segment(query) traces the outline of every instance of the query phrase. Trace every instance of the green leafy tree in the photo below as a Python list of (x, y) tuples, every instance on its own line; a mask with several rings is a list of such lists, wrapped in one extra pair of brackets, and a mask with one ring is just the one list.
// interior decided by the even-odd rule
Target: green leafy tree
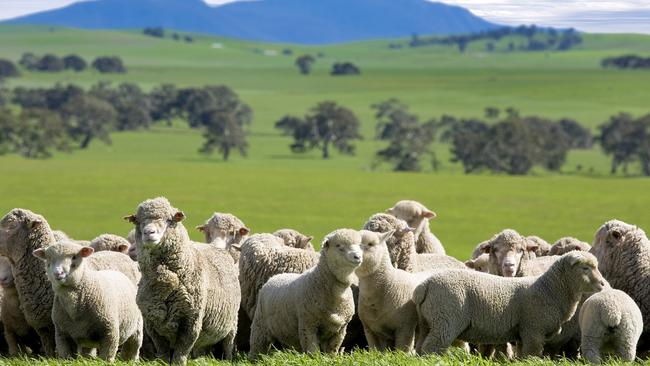
[(312, 55), (302, 55), (296, 59), (295, 64), (299, 69), (301, 74), (306, 75), (310, 74), (311, 73), (311, 69), (313, 64), (316, 60)]
[(5, 59), (0, 59), (0, 78), (16, 77), (20, 76), (18, 69), (12, 61)]
[(352, 143), (353, 140), (358, 140), (362, 138), (359, 132), (359, 120), (352, 111), (331, 101), (325, 101), (312, 108), (309, 114), (303, 118), (286, 116), (276, 123), (276, 128), (281, 129), (285, 135), (293, 136), (294, 142), (290, 145), (292, 152), (301, 153), (315, 149), (321, 150), (323, 159), (330, 159), (330, 150), (332, 146), (343, 154), (355, 155), (355, 147)]
[(61, 113), (65, 120), (68, 133), (75, 141), (80, 142), (80, 148), (83, 149), (87, 148), (93, 139), (98, 139), (107, 144), (111, 144), (110, 133), (113, 129), (116, 123), (117, 113), (111, 104), (105, 101), (90, 95), (81, 95), (73, 98), (66, 103), (62, 108)]
[(105, 56), (103, 57), (99, 57), (94, 60), (91, 65), (92, 67), (101, 73), (126, 73), (127, 71), (120, 57), (114, 56)]
[(252, 111), (246, 106), (239, 110), (211, 110), (203, 113), (202, 118), (202, 124), (205, 126), (203, 134), (205, 141), (203, 145), (199, 151), (204, 154), (211, 155), (216, 148), (222, 155), (224, 161), (228, 160), (232, 151), (237, 150), (242, 156), (246, 156), (248, 149), (247, 134), (245, 130), (245, 126), (250, 124), (252, 119)]
[(67, 69), (72, 70), (76, 72), (80, 72), (85, 70), (87, 68), (87, 64), (85, 60), (79, 56), (77, 55), (68, 55), (63, 58), (64, 67), (67, 71)]
[(637, 150), (637, 142), (635, 136), (637, 132), (633, 117), (625, 112), (618, 115), (610, 117), (609, 121), (599, 126), (600, 132), (598, 139), (605, 154), (612, 156), (611, 173), (615, 174), (620, 166), (623, 166), (623, 171), (627, 173), (629, 164), (634, 161)]
[(136, 130), (142, 128), (148, 128), (152, 122), (150, 113), (151, 111), (151, 102), (149, 96), (141, 90), (137, 84), (131, 83), (121, 83), (115, 88), (110, 88), (110, 83), (102, 82), (94, 85), (89, 92), (90, 95), (103, 100), (111, 104), (117, 113), (115, 128), (120, 131), (131, 130)]
[(179, 90), (172, 84), (164, 84), (154, 88), (149, 95), (151, 106), (150, 114), (153, 121), (159, 121), (163, 120), (170, 124), (171, 124), (172, 119), (178, 115), (178, 106)]
[(58, 113), (45, 109), (39, 109), (29, 108), (22, 110), (17, 123), (13, 132), (13, 150), (17, 153), (24, 157), (32, 159), (43, 159), (51, 157), (53, 150), (62, 151), (69, 151), (69, 138), (66, 132), (65, 126), (63, 121)]

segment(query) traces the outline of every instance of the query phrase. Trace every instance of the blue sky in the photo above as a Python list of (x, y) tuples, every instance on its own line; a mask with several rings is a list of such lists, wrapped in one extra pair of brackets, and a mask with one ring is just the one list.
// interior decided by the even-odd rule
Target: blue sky
[[(562, 27), (574, 27), (581, 30), (591, 32), (617, 32), (650, 33), (650, 0), (443, 0), (442, 2), (459, 5), (467, 8), (478, 15), (496, 23), (512, 25), (527, 24)], [(79, 0), (0, 0), (0, 19), (5, 19), (40, 11), (66, 6)], [(211, 4), (217, 5), (233, 1), (234, 0), (206, 0)]]

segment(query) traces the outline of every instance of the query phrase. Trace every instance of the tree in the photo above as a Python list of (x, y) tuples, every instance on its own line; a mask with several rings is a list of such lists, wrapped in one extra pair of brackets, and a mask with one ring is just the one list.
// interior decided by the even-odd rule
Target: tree
[(301, 74), (306, 75), (310, 74), (312, 66), (312, 65), (315, 61), (315, 58), (311, 55), (302, 55), (296, 59), (295, 64), (299, 69)]
[(87, 64), (85, 60), (79, 56), (77, 55), (68, 55), (63, 58), (64, 66), (64, 67), (67, 71), (68, 69), (73, 70), (76, 72), (80, 72), (85, 70), (87, 68)]
[(429, 148), (435, 137), (436, 121), (430, 121), (421, 125), (417, 116), (409, 113), (406, 105), (395, 99), (390, 99), (382, 103), (371, 106), (376, 110), (377, 126), (377, 139), (390, 141), (388, 147), (377, 152), (376, 156), (381, 160), (393, 163), (395, 171), (418, 171), (422, 170), (421, 161), (422, 157), (428, 156), (432, 157), (432, 162), (435, 163), (435, 156)]
[(494, 52), (495, 50), (495, 44), (492, 42), (487, 42), (486, 45), (486, 51), (489, 52)]
[(303, 118), (287, 116), (276, 122), (275, 126), (283, 131), (285, 135), (293, 136), (294, 142), (290, 147), (293, 152), (302, 153), (314, 149), (321, 149), (323, 159), (330, 159), (330, 146), (334, 146), (340, 153), (353, 155), (356, 147), (352, 144), (352, 140), (358, 140), (362, 138), (359, 132), (359, 121), (352, 111), (331, 101), (325, 101), (312, 108), (309, 114)]
[(500, 112), (499, 108), (493, 107), (486, 107), (485, 110), (485, 117), (489, 119), (496, 119), (499, 117), (500, 113)]
[(10, 109), (6, 108), (0, 108), (0, 155), (3, 155), (12, 151), (13, 147), (14, 131), (17, 126), (15, 117)]
[(597, 139), (598, 139), (603, 150), (606, 154), (612, 156), (611, 174), (615, 174), (622, 164), (624, 173), (628, 173), (628, 165), (638, 160), (641, 164), (643, 175), (650, 175), (650, 115), (645, 116), (636, 120), (630, 115), (625, 113), (621, 113), (618, 115), (610, 117), (609, 121), (599, 126), (601, 132)]
[(142, 128), (148, 128), (151, 124), (152, 120), (150, 115), (151, 109), (151, 105), (150, 98), (140, 88), (137, 84), (131, 83), (120, 83), (116, 89), (110, 88), (110, 84), (105, 82), (100, 82), (92, 87), (88, 94), (105, 101), (112, 105), (115, 109), (117, 113), (115, 126), (118, 131), (135, 130)]
[(119, 57), (115, 56), (106, 56), (104, 57), (99, 57), (95, 59), (92, 63), (92, 67), (101, 73), (126, 73), (126, 69), (122, 61)]
[(68, 137), (66, 132), (64, 123), (59, 114), (46, 109), (28, 108), (22, 110), (18, 122), (14, 131), (13, 146), (13, 151), (27, 158), (34, 159), (42, 159), (52, 157), (52, 150), (63, 151), (69, 151)]
[(359, 75), (362, 74), (360, 70), (357, 66), (352, 63), (348, 62), (344, 62), (342, 63), (335, 63), (332, 68), (330, 74), (334, 76)]
[(478, 120), (463, 120), (456, 122), (452, 122), (452, 125), (447, 135), (451, 141), (452, 162), (459, 162), (463, 164), (465, 174), (476, 172), (485, 167), (486, 163), (483, 153), (488, 143), (487, 138), (489, 130), (489, 126), (483, 122)]
[(85, 149), (93, 139), (97, 138), (107, 144), (111, 144), (110, 132), (113, 128), (118, 114), (110, 103), (90, 95), (79, 95), (68, 101), (63, 107), (61, 113), (65, 120), (67, 132), (75, 141), (80, 142), (80, 148)]
[(251, 124), (251, 116), (250, 109), (245, 111), (229, 110), (210, 110), (202, 114), (202, 123), (205, 127), (203, 135), (205, 142), (199, 151), (204, 154), (211, 155), (216, 148), (221, 152), (224, 161), (228, 160), (232, 150), (237, 149), (242, 156), (247, 156), (248, 144), (246, 138), (245, 125)]
[(594, 138), (591, 133), (589, 129), (584, 127), (574, 120), (565, 118), (560, 120), (559, 123), (561, 127), (565, 133), (569, 138), (570, 146), (573, 149), (589, 149), (592, 147)]
[(59, 57), (55, 55), (51, 54), (47, 54), (38, 61), (36, 65), (36, 69), (40, 71), (53, 72), (59, 72), (64, 70), (64, 64), (63, 60)]
[(19, 59), (19, 64), (27, 69), (31, 71), (37, 70), (37, 66), (40, 59), (32, 53), (31, 52), (27, 52), (22, 54), (20, 61)]
[(17, 68), (13, 62), (9, 60), (4, 59), (0, 59), (0, 78), (15, 77), (21, 76)]
[(75, 85), (70, 84), (65, 86), (58, 83), (54, 87), (48, 88), (30, 88), (18, 87), (14, 89), (13, 96), (13, 102), (24, 108), (38, 108), (47, 109), (55, 111), (59, 111), (67, 101), (74, 97), (84, 93), (83, 89)]
[(164, 28), (160, 27), (148, 27), (143, 29), (143, 34), (153, 37), (160, 38), (164, 38), (165, 34)]
[(169, 125), (172, 119), (178, 114), (178, 98), (179, 92), (173, 84), (164, 84), (154, 88), (149, 95), (151, 106), (150, 113), (153, 121), (158, 121), (165, 120)]

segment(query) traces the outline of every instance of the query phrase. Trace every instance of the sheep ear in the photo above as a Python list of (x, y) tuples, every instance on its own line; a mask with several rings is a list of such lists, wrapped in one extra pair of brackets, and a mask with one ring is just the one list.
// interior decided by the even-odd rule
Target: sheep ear
[(381, 233), (377, 235), (379, 235), (380, 242), (386, 242), (395, 232), (395, 230), (391, 230), (385, 233)]
[(426, 218), (431, 219), (436, 217), (437, 216), (435, 212), (429, 210), (425, 210), (422, 214), (423, 217)]
[(128, 254), (129, 246), (125, 244), (121, 244), (119, 245), (118, 246), (118, 251), (126, 254), (127, 252)]
[(464, 263), (466, 267), (473, 269), (475, 269), (475, 261), (470, 259), (470, 260), (465, 261)]
[(179, 211), (174, 214), (173, 219), (176, 222), (180, 222), (185, 218), (185, 214), (181, 211)]
[(32, 252), (33, 256), (34, 256), (40, 259), (44, 260), (46, 259), (45, 254), (45, 250), (42, 248), (38, 248), (40, 249), (37, 249)]
[(617, 240), (620, 240), (622, 236), (621, 232), (617, 230), (613, 230), (611, 233), (612, 237)]
[(536, 251), (539, 247), (539, 245), (535, 243), (529, 242), (526, 245), (526, 251)]
[(84, 258), (88, 257), (93, 254), (94, 250), (92, 247), (83, 247), (78, 253), (80, 257)]
[(137, 220), (135, 215), (127, 215), (129, 216), (124, 216), (123, 219), (133, 224), (137, 224)]
[(200, 226), (196, 226), (195, 229), (197, 229), (199, 232), (203, 232), (203, 234), (206, 230), (206, 225), (198, 225)]
[(329, 246), (329, 239), (326, 239), (322, 242), (321, 247), (324, 248), (328, 248)]
[(492, 244), (493, 243), (489, 242), (480, 245), (479, 248), (481, 251), (481, 252), (489, 254), (491, 250)]
[(394, 207), (392, 207), (390, 208), (385, 210), (386, 213), (393, 215), (394, 211)]
[(241, 244), (231, 244), (231, 248), (235, 249), (237, 251), (241, 251)]
[(30, 221), (29, 221), (27, 225), (28, 229), (31, 230), (40, 225), (43, 223), (43, 220), (39, 219), (35, 219)]
[(583, 256), (579, 254), (580, 252), (573, 251), (569, 253), (571, 254), (567, 254), (569, 257), (569, 262), (571, 266), (573, 266), (580, 262), (583, 258)]
[(303, 237), (301, 241), (301, 243), (305, 244), (305, 245), (313, 240), (315, 238), (312, 236), (306, 236), (308, 237)]
[(239, 235), (244, 236), (250, 233), (250, 229), (246, 228), (247, 227), (243, 227), (238, 230), (239, 234)]

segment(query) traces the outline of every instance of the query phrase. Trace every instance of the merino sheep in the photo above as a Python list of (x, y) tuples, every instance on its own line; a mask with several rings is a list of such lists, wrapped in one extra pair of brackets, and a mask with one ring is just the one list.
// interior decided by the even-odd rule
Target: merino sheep
[(419, 314), (421, 330), (427, 334), (420, 346), (422, 353), (442, 353), (457, 339), (480, 344), (502, 344), (519, 340), (521, 348), (520, 356), (541, 356), (546, 339), (560, 333), (562, 325), (572, 317), (581, 298), (582, 294), (601, 290), (606, 286), (606, 282), (598, 270), (598, 263), (593, 255), (583, 252), (572, 252), (561, 257), (549, 270), (539, 277), (515, 278), (504, 278), (474, 271), (447, 270), (434, 274), (415, 289), (413, 297)]
[(430, 231), (429, 220), (436, 217), (436, 214), (417, 201), (403, 200), (396, 203), (393, 207), (386, 210), (386, 212), (398, 218), (406, 221), (409, 227), (415, 228), (416, 248), (417, 253), (423, 253), (446, 254), (444, 247), (438, 238)]
[(485, 253), (477, 257), (478, 258), (468, 260), (464, 262), (467, 267), (475, 270), (481, 272), (488, 273), (489, 258), (490, 258), (489, 254)]
[(237, 327), (237, 316), (240, 303), (240, 291), (236, 267), (229, 253), (210, 245), (193, 243), (181, 221), (185, 218), (184, 213), (173, 207), (166, 198), (160, 197), (141, 202), (135, 214), (125, 218), (135, 225), (138, 262), (142, 271), (142, 278), (138, 286), (137, 303), (143, 315), (146, 332), (151, 338), (161, 359), (176, 364), (186, 364), (190, 352), (202, 353), (215, 344), (222, 342), (226, 359), (231, 359)]
[(219, 213), (215, 212), (204, 224), (195, 228), (205, 235), (205, 243), (213, 244), (222, 249), (227, 249), (231, 254), (236, 263), (239, 259), (239, 253), (238, 248), (248, 235), (250, 231), (240, 219), (233, 215), (228, 213)]
[(391, 256), (391, 261), (395, 267), (410, 272), (422, 272), (434, 270), (455, 268), (460, 269), (466, 268), (463, 263), (452, 257), (443, 254), (425, 253), (417, 253), (415, 243), (413, 229), (408, 226), (406, 222), (392, 215), (383, 213), (379, 213), (370, 217), (363, 227), (364, 230), (380, 233), (391, 231), (395, 232), (392, 237), (388, 239), (387, 244), (388, 249)]
[(611, 352), (625, 361), (631, 362), (635, 360), (637, 343), (643, 331), (643, 321), (641, 311), (632, 298), (623, 291), (610, 288), (593, 295), (586, 300), (580, 309), (579, 318), (581, 333), (581, 348), (583, 356), (591, 363), (600, 363), (604, 354)]
[(280, 274), (269, 279), (259, 292), (256, 309), (251, 330), (251, 343), (250, 357), (255, 358), (261, 353), (265, 353), (274, 342), (310, 353), (316, 352), (337, 353), (344, 339), (347, 325), (354, 313), (354, 304), (352, 291), (350, 287), (354, 279), (354, 271), (362, 262), (361, 242), (363, 238), (358, 231), (347, 229), (339, 229), (327, 235), (321, 246), (321, 254), (317, 266), (301, 274)]
[(58, 230), (54, 230), (53, 233), (54, 237), (56, 242), (66, 240), (71, 240), (71, 239), (64, 231)]
[(142, 316), (136, 304), (136, 285), (121, 272), (110, 270), (94, 270), (85, 262), (95, 251), (90, 247), (83, 247), (71, 241), (62, 241), (45, 248), (36, 249), (32, 254), (43, 260), (47, 266), (47, 275), (55, 293), (52, 314), (56, 335), (56, 345), (58, 356), (64, 358), (72, 356), (81, 348), (97, 348), (97, 353), (100, 358), (110, 362), (114, 361), (119, 347), (122, 346), (122, 357), (127, 360), (137, 360), (143, 337), (143, 325)]
[(643, 230), (637, 227), (618, 220), (611, 220), (602, 225), (596, 233), (590, 252), (598, 258), (600, 270), (613, 288), (624, 291), (634, 300), (641, 310), (644, 324), (644, 332), (638, 344), (637, 353), (650, 350), (650, 241)]
[(3, 295), (1, 305), (1, 316), (4, 329), (4, 335), (8, 348), (8, 352), (10, 356), (15, 356), (21, 353), (37, 352), (39, 349), (39, 338), (33, 328), (29, 326), (20, 308), (20, 303), (14, 282), (11, 265), (8, 259), (4, 257), (0, 257), (0, 286), (2, 287)]
[(393, 349), (409, 352), (413, 351), (417, 322), (417, 311), (412, 300), (415, 287), (430, 276), (430, 272), (413, 274), (393, 267), (385, 241), (392, 235), (392, 231), (381, 234), (363, 230), (362, 237), (363, 262), (355, 271), (359, 279), (359, 315), (361, 319), (368, 344), (372, 348), (380, 350)]
[(482, 243), (478, 246), (482, 252), (489, 254), (488, 273), (505, 277), (519, 277), (523, 276), (523, 267), (522, 263), (532, 257), (529, 253), (538, 249), (537, 244), (511, 229), (506, 229), (496, 235), (488, 241)]
[(95, 252), (105, 251), (109, 251), (118, 252), (128, 255), (129, 253), (130, 244), (127, 239), (116, 235), (110, 234), (102, 234), (96, 238), (91, 241), (89, 246), (93, 248)]
[(274, 232), (273, 235), (281, 238), (286, 246), (312, 251), (314, 251), (314, 248), (311, 242), (313, 238), (312, 236), (307, 236), (295, 230), (291, 229), (281, 229)]
[(530, 242), (536, 245), (537, 245), (537, 249), (534, 252), (534, 253), (536, 257), (540, 257), (549, 255), (549, 251), (551, 250), (551, 245), (546, 241), (538, 236), (527, 236), (526, 239)]
[(549, 255), (562, 255), (570, 251), (576, 250), (581, 251), (590, 251), (591, 247), (588, 243), (584, 242), (572, 237), (563, 237), (554, 243), (550, 250)]

